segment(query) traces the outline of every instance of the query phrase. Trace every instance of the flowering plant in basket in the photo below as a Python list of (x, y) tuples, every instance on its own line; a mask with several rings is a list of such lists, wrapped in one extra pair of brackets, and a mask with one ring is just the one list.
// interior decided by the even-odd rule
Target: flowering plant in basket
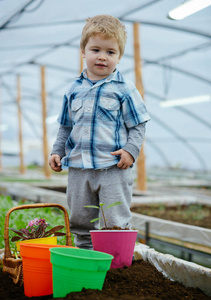
[(62, 236), (66, 235), (66, 233), (58, 232), (60, 230), (64, 228), (64, 226), (59, 225), (47, 231), (46, 230), (46, 229), (50, 224), (45, 221), (47, 220), (43, 219), (40, 219), (36, 218), (33, 220), (31, 220), (25, 228), (19, 230), (12, 228), (7, 228), (9, 229), (17, 234), (19, 236), (16, 236), (12, 237), (11, 241), (13, 242), (26, 240), (33, 239), (41, 238), (45, 237), (49, 237), (53, 235), (56, 236)]

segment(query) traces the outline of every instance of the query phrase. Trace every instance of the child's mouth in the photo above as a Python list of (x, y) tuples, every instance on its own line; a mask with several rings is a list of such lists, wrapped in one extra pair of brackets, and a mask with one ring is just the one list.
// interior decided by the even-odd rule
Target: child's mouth
[(106, 65), (102, 64), (96, 64), (96, 66), (101, 67), (106, 67)]

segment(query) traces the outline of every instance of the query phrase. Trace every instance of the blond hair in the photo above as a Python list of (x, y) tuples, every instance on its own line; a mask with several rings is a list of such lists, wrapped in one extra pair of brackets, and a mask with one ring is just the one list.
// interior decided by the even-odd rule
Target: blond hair
[(111, 38), (115, 38), (119, 46), (120, 54), (120, 58), (123, 56), (127, 37), (127, 33), (126, 32), (125, 27), (120, 21), (120, 20), (112, 16), (108, 15), (98, 15), (93, 17), (86, 20), (87, 22), (83, 29), (80, 43), (80, 47), (82, 51), (84, 51), (90, 37), (98, 34), (104, 38), (106, 39)]

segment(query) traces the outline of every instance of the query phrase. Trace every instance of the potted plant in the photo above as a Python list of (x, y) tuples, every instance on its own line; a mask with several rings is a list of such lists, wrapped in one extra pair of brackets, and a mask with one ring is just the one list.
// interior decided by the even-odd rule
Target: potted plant
[(46, 222), (46, 220), (45, 219), (41, 219), (35, 218), (35, 219), (30, 221), (26, 227), (27, 228), (19, 229), (19, 230), (12, 228), (7, 228), (9, 229), (17, 234), (19, 236), (13, 236), (11, 239), (12, 242), (16, 242), (16, 246), (18, 251), (20, 251), (20, 247), (19, 243), (22, 242), (26, 242), (44, 244), (57, 244), (57, 236), (63, 236), (67, 234), (61, 232), (57, 232), (65, 227), (60, 225), (59, 225), (47, 231), (46, 230), (46, 229), (50, 224)]
[(101, 211), (102, 217), (97, 218), (90, 221), (91, 222), (95, 222), (103, 218), (104, 223), (104, 227), (99, 230), (92, 230), (90, 231), (93, 247), (94, 250), (104, 252), (112, 255), (115, 257), (112, 261), (111, 268), (121, 268), (125, 266), (131, 266), (133, 257), (134, 249), (138, 230), (131, 230), (128, 228), (120, 228), (115, 226), (110, 229), (107, 225), (107, 220), (105, 216), (105, 210), (113, 207), (122, 204), (122, 202), (115, 202), (104, 208), (105, 203), (100, 203), (99, 207), (92, 204), (84, 207), (97, 209)]

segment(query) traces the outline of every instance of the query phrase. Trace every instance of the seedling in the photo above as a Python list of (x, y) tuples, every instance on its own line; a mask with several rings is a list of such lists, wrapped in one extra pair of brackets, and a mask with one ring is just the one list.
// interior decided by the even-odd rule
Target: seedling
[[(117, 202), (119, 201), (115, 202), (107, 206), (107, 207), (103, 209), (103, 207), (105, 204), (106, 203), (101, 203), (100, 202), (99, 207), (94, 205), (88, 205), (83, 207), (90, 208), (95, 208), (100, 210), (102, 214), (105, 227), (107, 230), (108, 226), (107, 228), (107, 222), (106, 224), (107, 219), (105, 217), (104, 209), (105, 210), (115, 206), (122, 204), (122, 202)], [(101, 219), (103, 219), (100, 217), (98, 218), (93, 219), (89, 222), (93, 223)]]

